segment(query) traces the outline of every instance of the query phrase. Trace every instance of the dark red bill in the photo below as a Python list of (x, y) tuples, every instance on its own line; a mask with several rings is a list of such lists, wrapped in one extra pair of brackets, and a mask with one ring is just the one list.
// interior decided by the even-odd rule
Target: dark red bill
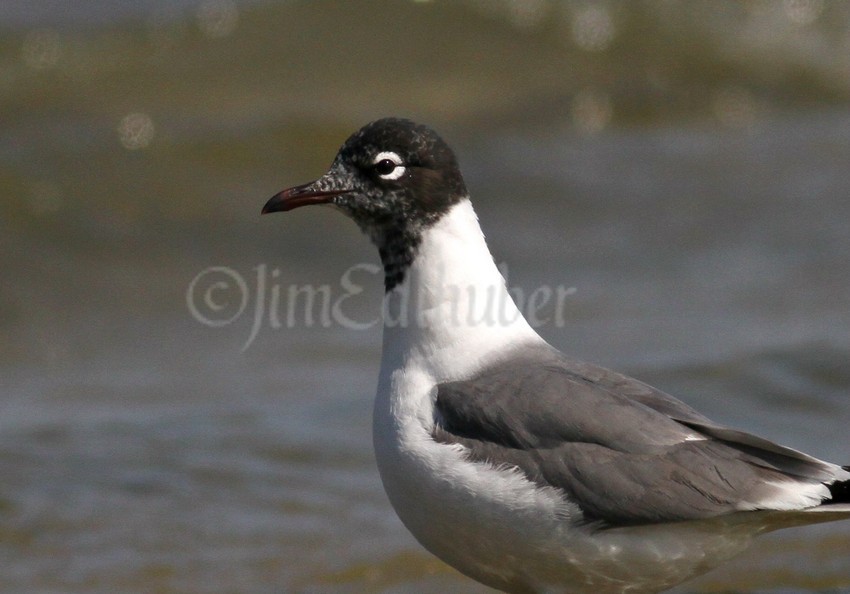
[(331, 202), (334, 197), (348, 192), (351, 190), (316, 190), (310, 189), (313, 183), (309, 183), (284, 190), (270, 198), (262, 209), (261, 214), (265, 214), (279, 211), (284, 212), (303, 206), (318, 204), (326, 204)]

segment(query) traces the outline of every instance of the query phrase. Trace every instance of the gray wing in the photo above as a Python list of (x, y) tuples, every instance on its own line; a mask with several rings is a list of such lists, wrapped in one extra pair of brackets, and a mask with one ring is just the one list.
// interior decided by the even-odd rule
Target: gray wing
[(462, 444), (472, 460), (515, 466), (537, 484), (559, 488), (581, 508), (587, 519), (622, 524), (705, 518), (743, 509), (758, 509), (761, 502), (775, 498), (777, 486), (791, 481), (808, 485), (835, 481), (837, 467), (755, 436), (716, 425), (678, 400), (634, 379), (590, 365), (573, 362), (556, 355), (505, 361), (470, 380), (438, 384), (434, 436), (438, 442)]

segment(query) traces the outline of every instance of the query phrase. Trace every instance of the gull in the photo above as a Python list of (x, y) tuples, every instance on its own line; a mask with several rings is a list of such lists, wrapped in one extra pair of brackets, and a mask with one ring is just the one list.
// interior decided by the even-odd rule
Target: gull
[(783, 527), (850, 518), (850, 469), (714, 422), (676, 398), (626, 375), (567, 357), (542, 339), (519, 312), (486, 244), (454, 152), (430, 127), (396, 117), (370, 122), (345, 141), (328, 171), (315, 181), (279, 192), (267, 202), (261, 213), (287, 211), (309, 205), (328, 205), (350, 217), (378, 248), (384, 272), (385, 295), (382, 358), (373, 415), (373, 442), (380, 475), (388, 498), (404, 525), (426, 549), (464, 574), (484, 584), (508, 592), (624, 593), (662, 591), (742, 551), (754, 535)]

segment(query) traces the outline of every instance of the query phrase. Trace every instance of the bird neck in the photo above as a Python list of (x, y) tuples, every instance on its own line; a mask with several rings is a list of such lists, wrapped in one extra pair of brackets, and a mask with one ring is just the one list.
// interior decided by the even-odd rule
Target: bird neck
[(541, 340), (524, 318), (512, 298), (487, 246), (476, 215), (469, 200), (465, 198), (455, 205), (435, 223), (424, 230), (412, 261), (406, 270), (402, 281), (384, 296), (384, 353), (397, 359), (392, 365), (397, 368), (406, 366), (412, 358), (428, 364), (430, 374), (446, 381), (471, 372), (491, 355), (523, 341)]

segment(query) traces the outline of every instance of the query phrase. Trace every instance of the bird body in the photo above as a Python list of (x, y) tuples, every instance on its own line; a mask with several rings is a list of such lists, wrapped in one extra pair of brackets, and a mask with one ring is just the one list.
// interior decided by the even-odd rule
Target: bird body
[(378, 468), (388, 497), (405, 526), (431, 552), (469, 576), (494, 587), (513, 592), (657, 592), (705, 570), (745, 547), (753, 536), (779, 527), (850, 517), (850, 470), (713, 422), (684, 403), (635, 379), (593, 365), (571, 360), (546, 343), (530, 326), (514, 303), (488, 249), (452, 150), (428, 127), (389, 117), (366, 126), (346, 140), (328, 172), (317, 181), (284, 191), (269, 200), (262, 212), (286, 210), (310, 204), (331, 204), (352, 218), (378, 247), (385, 273), (383, 353), (374, 410), (373, 435)]
[[(385, 490), (405, 525), (427, 549), (456, 567), (470, 567), (487, 558), (487, 572), (498, 571), (510, 559), (522, 559), (522, 548), (546, 534), (562, 533), (572, 509), (554, 489), (539, 489), (514, 469), (467, 461), (463, 447), (442, 445), (433, 438), (435, 411), (435, 387), (442, 382), (473, 375), (492, 362), (493, 356), (521, 344), (543, 342), (519, 314), (489, 253), (469, 201), (463, 201), (426, 233), (420, 250), (403, 284), (385, 295), (387, 320), (408, 317), (406, 324), (385, 326), (382, 363), (374, 409), (373, 434), (376, 457)], [(505, 325), (492, 324), (499, 302), (510, 317)], [(482, 293), (467, 290), (487, 287), (494, 299), (481, 298)]]

